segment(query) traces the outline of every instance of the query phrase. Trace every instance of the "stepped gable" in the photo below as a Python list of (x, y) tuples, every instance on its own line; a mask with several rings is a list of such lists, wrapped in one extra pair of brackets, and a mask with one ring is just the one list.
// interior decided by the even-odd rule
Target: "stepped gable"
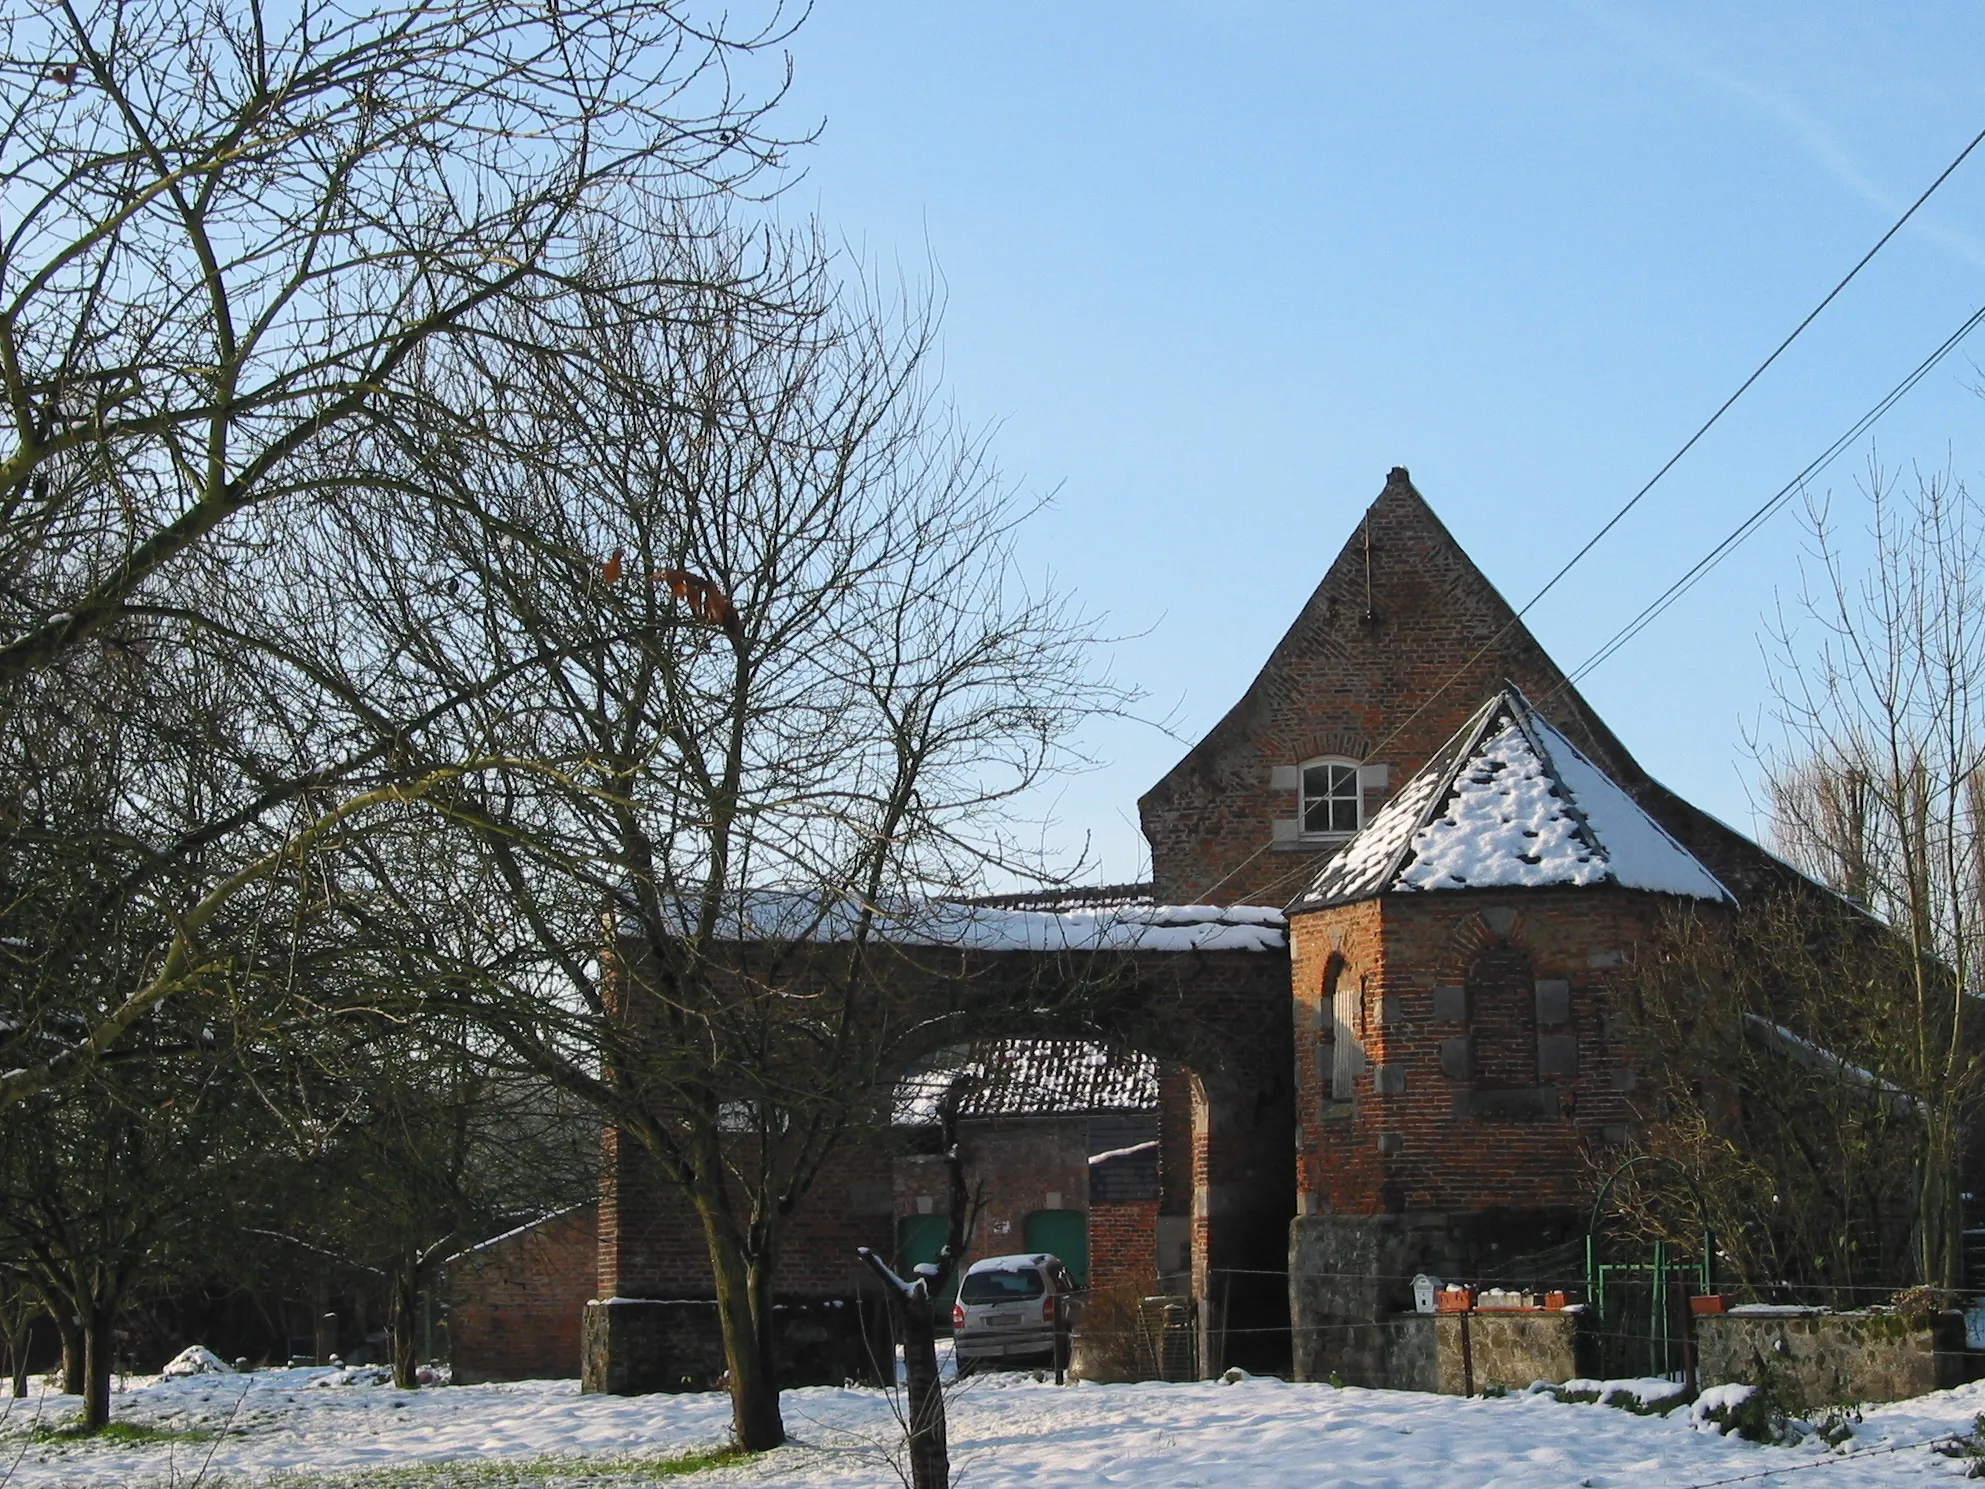
[(1335, 854), (1292, 907), (1292, 912), (1354, 902), (1380, 894), (1607, 884), (1712, 901), (1734, 900), (1716, 876), (1511, 687), (1492, 696), (1367, 825)]
[[(1338, 844), (1270, 844), (1274, 820), (1295, 815), (1294, 794), (1271, 784), (1271, 771), (1322, 756), (1342, 756), (1386, 767), (1395, 783), (1426, 759), (1465, 722), (1479, 700), (1508, 678), (1526, 691), (1586, 756), (1623, 780), (1640, 776), (1624, 748), (1592, 711), (1415, 489), (1405, 468), (1394, 468), (1311, 596), (1236, 705), (1139, 801), (1141, 823), (1151, 848), (1156, 897), (1162, 903), (1283, 903)], [(1367, 788), (1367, 822), (1390, 793), (1375, 783)]]

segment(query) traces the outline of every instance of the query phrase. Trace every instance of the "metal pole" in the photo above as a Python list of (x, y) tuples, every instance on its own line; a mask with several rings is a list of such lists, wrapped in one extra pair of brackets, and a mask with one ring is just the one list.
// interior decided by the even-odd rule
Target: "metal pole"
[(1658, 1240), (1654, 1243), (1649, 1350), (1650, 1376), (1665, 1376), (1667, 1363), (1667, 1260), (1665, 1243)]
[(1055, 1385), (1064, 1386), (1069, 1354), (1067, 1294), (1057, 1292), (1054, 1307), (1054, 1353)]

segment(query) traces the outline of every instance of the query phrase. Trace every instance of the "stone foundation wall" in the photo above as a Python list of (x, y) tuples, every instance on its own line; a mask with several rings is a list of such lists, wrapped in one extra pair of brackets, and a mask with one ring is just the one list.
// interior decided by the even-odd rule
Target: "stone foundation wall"
[(1788, 1411), (1797, 1414), (1828, 1405), (1901, 1400), (1960, 1384), (1971, 1375), (1962, 1317), (1956, 1313), (1912, 1317), (1891, 1313), (1828, 1313), (1815, 1310), (1772, 1309), (1703, 1316), (1695, 1319), (1701, 1384), (1745, 1383), (1769, 1387)]
[[(1436, 1390), (1432, 1345), (1401, 1341), (1401, 1332), (1417, 1326), (1400, 1321), (1412, 1307), (1411, 1278), (1418, 1273), (1482, 1284), (1561, 1285), (1564, 1278), (1523, 1275), (1521, 1257), (1581, 1232), (1585, 1216), (1575, 1210), (1504, 1210), (1479, 1213), (1412, 1212), (1396, 1215), (1301, 1215), (1291, 1223), (1289, 1292), (1295, 1374), (1297, 1379), (1322, 1380), (1335, 1375), (1349, 1385)], [(1523, 1386), (1545, 1374), (1541, 1369), (1515, 1383)]]

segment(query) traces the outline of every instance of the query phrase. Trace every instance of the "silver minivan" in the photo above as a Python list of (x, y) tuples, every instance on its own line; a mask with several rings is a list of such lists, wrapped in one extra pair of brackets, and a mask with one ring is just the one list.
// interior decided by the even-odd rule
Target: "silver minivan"
[(1054, 1353), (1058, 1312), (1066, 1328), (1070, 1298), (1079, 1290), (1061, 1259), (1045, 1252), (987, 1258), (972, 1265), (963, 1276), (952, 1312), (956, 1365), (961, 1374), (976, 1366), (1052, 1361)]

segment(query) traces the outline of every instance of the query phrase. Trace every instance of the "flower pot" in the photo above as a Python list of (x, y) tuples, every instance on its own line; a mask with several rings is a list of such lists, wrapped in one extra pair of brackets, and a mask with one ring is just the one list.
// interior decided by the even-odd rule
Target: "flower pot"
[(1562, 1291), (1549, 1291), (1544, 1294), (1543, 1307), (1547, 1310), (1561, 1310), (1569, 1305), (1569, 1295)]
[(1473, 1302), (1472, 1293), (1467, 1288), (1450, 1286), (1435, 1294), (1436, 1311), (1442, 1313), (1455, 1313), (1471, 1311)]
[(1700, 1316), (1725, 1314), (1727, 1307), (1727, 1299), (1722, 1295), (1697, 1295), (1691, 1297), (1689, 1301), (1692, 1314)]

